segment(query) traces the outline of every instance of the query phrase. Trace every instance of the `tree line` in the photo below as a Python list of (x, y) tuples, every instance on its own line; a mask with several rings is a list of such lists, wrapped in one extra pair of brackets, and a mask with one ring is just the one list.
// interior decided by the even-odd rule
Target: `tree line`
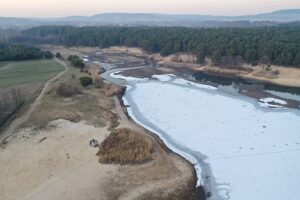
[(45, 58), (46, 59), (51, 59), (53, 58), (53, 54), (49, 51), (42, 51), (39, 49), (34, 47), (23, 45), (13, 45), (6, 43), (0, 43), (0, 62), (9, 61), (19, 61), (26, 60), (41, 59)]
[(267, 60), (273, 64), (284, 65), (293, 65), (300, 66), (300, 26), (274, 27), (248, 28), (195, 28), (173, 27), (83, 27), (61, 26), (42, 26), (22, 31), (23, 34), (13, 39), (17, 42), (27, 42), (57, 44), (68, 46), (87, 46), (104, 48), (117, 45), (142, 48), (150, 52), (158, 52), (164, 56), (179, 52), (187, 52), (195, 54), (199, 63), (204, 62), (205, 57), (210, 57), (215, 64), (219, 64), (223, 58), (234, 58), (238, 57), (249, 63), (256, 63), (262, 60)]

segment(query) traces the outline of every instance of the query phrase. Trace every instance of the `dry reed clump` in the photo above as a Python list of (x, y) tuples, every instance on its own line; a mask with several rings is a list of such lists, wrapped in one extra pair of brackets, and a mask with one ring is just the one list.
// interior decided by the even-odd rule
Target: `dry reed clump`
[(119, 86), (114, 84), (109, 83), (105, 83), (104, 86), (104, 93), (106, 97), (113, 97), (111, 96), (117, 95), (123, 92), (125, 88)]
[(97, 154), (99, 157), (99, 162), (104, 163), (119, 163), (123, 164), (128, 163), (139, 163), (144, 162), (150, 160), (151, 156), (152, 144), (149, 138), (137, 132), (127, 128), (123, 128), (121, 129), (117, 129), (113, 131), (108, 138), (104, 140), (100, 146), (100, 149)]
[(110, 123), (108, 130), (110, 131), (117, 127), (119, 124), (118, 118), (117, 114), (110, 111), (102, 107), (103, 109), (101, 113), (101, 116), (105, 119), (109, 121)]

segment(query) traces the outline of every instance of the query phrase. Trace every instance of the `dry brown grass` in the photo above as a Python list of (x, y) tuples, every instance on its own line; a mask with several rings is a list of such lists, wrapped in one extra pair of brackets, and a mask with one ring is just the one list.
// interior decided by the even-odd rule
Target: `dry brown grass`
[(269, 79), (277, 79), (280, 74), (280, 71), (275, 69), (274, 71), (270, 66), (270, 68), (266, 68), (262, 66), (257, 66), (252, 74), (254, 76), (263, 77)]
[(108, 130), (110, 131), (117, 127), (119, 124), (118, 118), (117, 114), (110, 111), (103, 107), (99, 108), (103, 110), (101, 112), (101, 116), (104, 120), (105, 118), (109, 123), (109, 125)]
[(137, 132), (127, 128), (118, 129), (113, 131), (107, 139), (103, 141), (97, 154), (101, 163), (112, 163), (110, 162), (119, 163), (141, 163), (147, 161), (151, 159), (151, 155), (152, 143), (149, 138)]
[(99, 104), (100, 108), (103, 108), (103, 110), (111, 110), (113, 107), (113, 103), (111, 99), (107, 98), (100, 98), (99, 100)]
[(112, 97), (112, 96), (120, 94), (124, 89), (123, 87), (109, 83), (105, 83), (104, 86), (104, 93), (106, 97)]

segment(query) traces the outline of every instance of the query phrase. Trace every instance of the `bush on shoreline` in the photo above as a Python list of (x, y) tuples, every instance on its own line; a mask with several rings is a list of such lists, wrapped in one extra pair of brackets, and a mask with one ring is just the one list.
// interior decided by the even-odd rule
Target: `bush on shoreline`
[(79, 79), (82, 86), (85, 87), (86, 87), (92, 84), (93, 82), (92, 78), (88, 77), (80, 77)]

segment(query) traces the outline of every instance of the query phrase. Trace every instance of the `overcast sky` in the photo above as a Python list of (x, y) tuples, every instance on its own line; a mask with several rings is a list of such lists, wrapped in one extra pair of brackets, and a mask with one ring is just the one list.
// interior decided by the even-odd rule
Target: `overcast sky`
[(134, 12), (157, 13), (182, 14), (201, 14), (224, 15), (241, 15), (268, 12), (280, 9), (296, 8), (300, 8), (300, 0), (0, 0), (0, 16), (31, 17), (58, 17), (74, 15), (91, 15), (100, 13), (117, 12)]

